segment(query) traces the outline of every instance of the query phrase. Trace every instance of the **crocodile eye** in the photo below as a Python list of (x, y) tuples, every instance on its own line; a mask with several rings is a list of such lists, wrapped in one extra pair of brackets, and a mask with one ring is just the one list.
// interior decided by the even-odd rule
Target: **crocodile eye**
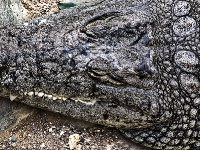
[(106, 60), (105, 60), (102, 58), (99, 57), (94, 60), (92, 60), (88, 63), (87, 67), (89, 72), (92, 72), (98, 75), (105, 75), (109, 73), (110, 67), (110, 63)]

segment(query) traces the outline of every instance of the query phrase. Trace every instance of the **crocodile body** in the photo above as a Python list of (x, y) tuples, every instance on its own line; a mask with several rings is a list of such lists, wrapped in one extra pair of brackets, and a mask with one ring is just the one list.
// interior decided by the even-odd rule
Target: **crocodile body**
[(12, 100), (16, 100), (29, 105), (46, 109), (76, 118), (103, 125), (120, 129), (123, 134), (131, 139), (135, 142), (140, 143), (145, 146), (157, 149), (194, 149), (200, 147), (200, 128), (199, 107), (200, 103), (199, 92), (200, 85), (199, 78), (199, 7), (200, 3), (196, 0), (190, 1), (178, 1), (174, 0), (156, 1), (111, 0), (110, 2), (102, 1), (91, 7), (78, 7), (52, 15), (32, 20), (20, 25), (13, 25), (0, 28), (0, 68), (1, 96), (8, 97)]

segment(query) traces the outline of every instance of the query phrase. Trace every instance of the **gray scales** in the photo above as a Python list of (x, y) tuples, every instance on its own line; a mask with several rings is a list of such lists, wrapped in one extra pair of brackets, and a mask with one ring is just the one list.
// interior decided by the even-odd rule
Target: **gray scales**
[(142, 145), (156, 149), (198, 149), (200, 146), (200, 124), (199, 109), (200, 105), (199, 58), (200, 49), (199, 38), (200, 3), (198, 0), (186, 1), (169, 0), (155, 1), (112, 0), (110, 1), (103, 1), (89, 8), (85, 6), (75, 8), (55, 14), (46, 16), (16, 25), (5, 26), (0, 28), (0, 68), (1, 96), (6, 97), (33, 106), (42, 108), (76, 118), (103, 125), (118, 128), (125, 136)]

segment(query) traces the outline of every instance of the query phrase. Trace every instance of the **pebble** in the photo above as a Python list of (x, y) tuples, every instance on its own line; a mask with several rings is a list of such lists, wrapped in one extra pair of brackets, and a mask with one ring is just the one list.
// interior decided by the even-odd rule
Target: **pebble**
[(43, 143), (39, 146), (42, 148), (46, 147), (45, 146), (45, 144)]
[(56, 127), (56, 131), (59, 131), (61, 129), (58, 127)]
[(11, 140), (12, 142), (16, 142), (17, 141), (17, 137), (12, 137)]
[(52, 128), (49, 128), (49, 132), (52, 132), (53, 131)]
[(60, 136), (61, 136), (66, 132), (62, 131), (60, 132)]
[(78, 134), (72, 134), (74, 135), (70, 135), (69, 138), (69, 142), (68, 143), (70, 147), (70, 150), (73, 149), (75, 149), (77, 145), (77, 144), (80, 140), (80, 135)]
[(113, 144), (111, 145), (108, 144), (107, 146), (107, 150), (112, 150), (112, 148), (114, 145)]
[(16, 147), (16, 143), (12, 143), (12, 145), (11, 143), (12, 147)]

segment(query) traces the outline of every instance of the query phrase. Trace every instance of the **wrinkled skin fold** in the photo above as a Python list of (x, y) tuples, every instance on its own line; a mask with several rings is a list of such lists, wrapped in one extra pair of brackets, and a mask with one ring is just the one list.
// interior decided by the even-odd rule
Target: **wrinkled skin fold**
[(146, 1), (140, 2), (128, 0), (126, 2), (119, 0), (108, 1), (104, 1), (89, 8), (75, 8), (52, 15), (32, 20), (19, 25), (13, 25), (0, 28), (0, 82), (1, 96), (8, 97), (12, 100), (16, 100), (29, 105), (46, 109), (76, 118), (103, 125), (120, 129), (124, 135), (130, 138), (134, 141), (142, 144), (148, 147), (159, 149), (182, 149), (197, 148), (200, 144), (198, 139), (199, 133), (199, 119), (198, 110), (200, 102), (199, 97), (199, 70), (198, 41), (199, 39), (198, 28), (199, 13), (197, 9), (199, 5), (198, 1)]

